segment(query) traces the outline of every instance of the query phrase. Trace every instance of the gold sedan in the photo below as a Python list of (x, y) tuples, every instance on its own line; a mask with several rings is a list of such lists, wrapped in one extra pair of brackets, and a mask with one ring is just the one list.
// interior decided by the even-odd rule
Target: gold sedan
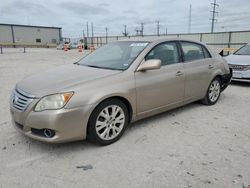
[(226, 61), (211, 51), (202, 43), (178, 39), (159, 39), (161, 40), (129, 41), (120, 41), (108, 44), (102, 47), (75, 63), (58, 67), (43, 73), (31, 76), (18, 83), (12, 93), (10, 100), (10, 110), (14, 127), (25, 135), (41, 141), (55, 143), (86, 139), (86, 138), (102, 145), (110, 144), (116, 141), (121, 137), (129, 123), (156, 114), (199, 100), (208, 105), (213, 105), (218, 101), (220, 94), (227, 86), (231, 79), (231, 73)]

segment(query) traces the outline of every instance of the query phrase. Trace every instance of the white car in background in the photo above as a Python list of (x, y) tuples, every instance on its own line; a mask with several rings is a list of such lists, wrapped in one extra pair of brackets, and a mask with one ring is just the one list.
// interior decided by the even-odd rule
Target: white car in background
[(239, 49), (234, 53), (233, 54), (226, 57), (225, 58), (228, 62), (230, 68), (232, 68), (233, 72), (232, 80), (237, 81), (245, 82), (249, 82), (250, 84), (250, 44), (247, 44)]

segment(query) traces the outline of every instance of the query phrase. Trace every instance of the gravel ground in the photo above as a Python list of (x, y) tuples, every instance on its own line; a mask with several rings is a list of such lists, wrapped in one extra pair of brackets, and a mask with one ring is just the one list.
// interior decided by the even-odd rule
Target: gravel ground
[(222, 94), (217, 104), (213, 106), (206, 106), (195, 103), (137, 122), (130, 126), (123, 136), (117, 143), (104, 147), (97, 146), (87, 142), (82, 141), (64, 144), (54, 145), (43, 143), (27, 138), (15, 131), (10, 122), (8, 101), (11, 90), (18, 81), (31, 74), (43, 71), (52, 67), (74, 62), (84, 55), (74, 50), (66, 52), (50, 49), (27, 49), (27, 53), (23, 53), (18, 49), (4, 49), (5, 54), (0, 54), (0, 96), (2, 100), (0, 106), (0, 188), (29, 187), (92, 187), (124, 188), (131, 187), (139, 188), (184, 187), (246, 187), (250, 187), (250, 84), (233, 83)]

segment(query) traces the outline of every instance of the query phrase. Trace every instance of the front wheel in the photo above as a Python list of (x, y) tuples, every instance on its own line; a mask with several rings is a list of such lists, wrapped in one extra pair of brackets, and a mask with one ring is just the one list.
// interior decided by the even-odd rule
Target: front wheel
[(111, 99), (103, 102), (98, 105), (93, 112), (90, 117), (88, 125), (88, 137), (90, 140), (95, 142), (101, 145), (106, 145), (111, 144), (115, 142), (121, 137), (125, 130), (128, 124), (129, 120), (129, 115), (127, 108), (123, 102), (119, 100), (115, 99)]
[(217, 77), (215, 78), (214, 79), (210, 84), (207, 91), (206, 95), (203, 100), (202, 98), (202, 103), (207, 105), (211, 105), (215, 104), (218, 100), (220, 96), (221, 90), (221, 82), (219, 78)]

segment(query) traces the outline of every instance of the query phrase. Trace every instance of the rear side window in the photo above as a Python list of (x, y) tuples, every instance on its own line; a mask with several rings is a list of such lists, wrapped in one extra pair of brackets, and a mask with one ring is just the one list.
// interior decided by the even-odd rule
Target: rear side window
[(166, 65), (178, 63), (179, 61), (179, 56), (177, 44), (174, 42), (166, 42), (168, 43), (163, 43), (159, 45), (158, 45), (151, 50), (149, 54), (145, 57), (145, 60), (154, 59), (160, 59), (162, 64), (162, 65)]
[(183, 50), (184, 56), (184, 60), (187, 61), (192, 61), (202, 59), (209, 58), (211, 57), (209, 53), (206, 48), (205, 49), (202, 45), (194, 43), (188, 42), (181, 42), (181, 45)]

